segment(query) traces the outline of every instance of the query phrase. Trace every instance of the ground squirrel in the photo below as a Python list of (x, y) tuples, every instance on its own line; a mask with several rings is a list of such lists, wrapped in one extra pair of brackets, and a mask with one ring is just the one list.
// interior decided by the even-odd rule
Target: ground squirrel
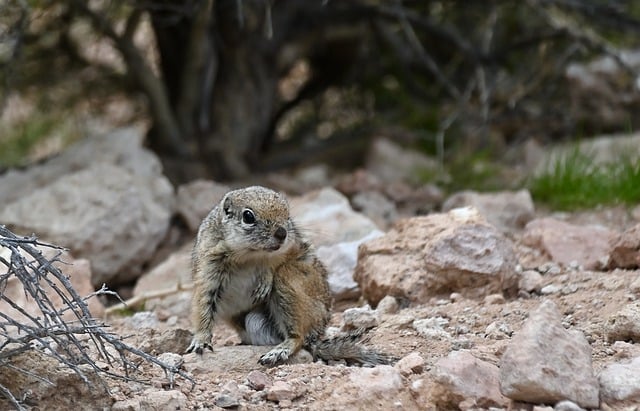
[(202, 353), (205, 348), (211, 349), (212, 326), (215, 321), (222, 320), (235, 328), (244, 344), (277, 346), (262, 356), (259, 361), (262, 365), (275, 365), (284, 362), (303, 347), (309, 350), (315, 359), (332, 360), (343, 360), (350, 364), (371, 365), (388, 363), (391, 358), (358, 344), (359, 332), (325, 338), (325, 329), (331, 317), (331, 298), (327, 278), (327, 270), (315, 255), (312, 246), (303, 236), (290, 217), (288, 202), (284, 196), (270, 189), (258, 186), (229, 191), (203, 221), (199, 229), (192, 257), (194, 292), (192, 308), (194, 337), (186, 352)]

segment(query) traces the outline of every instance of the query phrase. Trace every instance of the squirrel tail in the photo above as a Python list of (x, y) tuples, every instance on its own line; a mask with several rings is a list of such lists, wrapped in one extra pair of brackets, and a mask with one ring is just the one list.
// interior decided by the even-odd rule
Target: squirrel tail
[(336, 361), (344, 361), (349, 365), (358, 365), (368, 367), (385, 364), (390, 364), (398, 360), (390, 355), (379, 352), (362, 344), (364, 329), (357, 329), (329, 337), (324, 337), (308, 345), (314, 360), (320, 359), (327, 362)]

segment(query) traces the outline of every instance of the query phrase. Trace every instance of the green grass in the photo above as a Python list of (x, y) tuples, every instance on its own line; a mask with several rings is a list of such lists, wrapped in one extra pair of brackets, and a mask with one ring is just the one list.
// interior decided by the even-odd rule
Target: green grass
[(593, 156), (576, 151), (558, 159), (549, 167), (548, 171), (531, 179), (528, 185), (534, 199), (556, 209), (567, 210), (595, 207), (599, 205), (624, 204), (632, 204), (640, 202), (640, 159), (621, 156), (619, 161), (602, 164), (594, 163)]
[(61, 139), (59, 144), (65, 146), (76, 140), (78, 136), (71, 119), (59, 114), (37, 112), (27, 120), (18, 124), (15, 124), (10, 127), (0, 127), (0, 170), (7, 168), (25, 166), (34, 160), (34, 151), (42, 145), (47, 143), (52, 138), (57, 135), (57, 138)]
[(11, 130), (4, 130), (9, 133), (4, 138), (0, 139), (0, 167), (5, 167), (22, 165), (34, 146), (44, 139), (51, 131), (54, 125), (51, 120), (44, 118), (40, 118), (25, 123)]

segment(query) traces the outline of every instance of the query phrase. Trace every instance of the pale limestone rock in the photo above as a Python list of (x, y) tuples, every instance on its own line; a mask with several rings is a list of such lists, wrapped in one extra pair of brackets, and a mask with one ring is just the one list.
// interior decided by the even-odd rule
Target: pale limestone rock
[(502, 393), (513, 400), (533, 403), (554, 404), (563, 400), (570, 400), (585, 408), (597, 408), (599, 404), (599, 387), (591, 365), (591, 349), (583, 334), (578, 331), (566, 330), (562, 325), (561, 316), (553, 302), (547, 300), (531, 313), (521, 330), (515, 333), (501, 359), (500, 370), (500, 385)]
[(140, 399), (140, 405), (142, 410), (149, 411), (178, 410), (187, 409), (187, 398), (185, 394), (177, 390), (161, 390), (157, 391), (149, 391), (144, 393)]
[(353, 279), (354, 270), (356, 266), (359, 245), (363, 242), (383, 235), (373, 221), (352, 209), (347, 198), (332, 188), (326, 188), (321, 190), (312, 192), (301, 197), (294, 197), (290, 199), (292, 217), (298, 226), (311, 241), (317, 249), (317, 256), (325, 265), (329, 272), (329, 284), (331, 292), (336, 300), (355, 298), (359, 297), (360, 291), (358, 285)]
[(603, 401), (610, 405), (624, 401), (631, 401), (640, 402), (640, 356), (629, 362), (610, 364), (601, 371), (598, 377), (600, 385), (600, 390)]
[(377, 326), (379, 322), (379, 314), (376, 310), (372, 310), (368, 304), (362, 307), (355, 307), (346, 309), (343, 313), (343, 323), (342, 328), (343, 330), (366, 329), (372, 328)]
[(164, 176), (145, 177), (133, 174), (125, 169), (105, 163), (65, 175), (52, 183), (18, 199), (0, 209), (0, 220), (17, 233), (26, 234), (34, 233), (43, 239), (69, 248), (75, 256), (90, 259), (94, 286), (99, 287), (104, 283), (115, 284), (129, 281), (139, 276), (143, 264), (150, 259), (167, 232), (173, 210), (173, 188)]
[(285, 400), (292, 400), (297, 396), (292, 386), (288, 382), (284, 381), (275, 381), (267, 390), (267, 399), (271, 401), (278, 402)]
[(618, 341), (624, 341), (631, 340), (635, 342), (640, 342), (640, 302), (636, 301), (626, 305), (618, 312), (610, 316), (605, 327), (607, 341), (611, 342)]
[(436, 387), (432, 393), (433, 399), (439, 406), (447, 409), (460, 407), (462, 403), (484, 408), (493, 407), (506, 407), (510, 401), (500, 393), (499, 384), (499, 372), (498, 367), (475, 357), (467, 351), (453, 351), (446, 357), (438, 360), (432, 373), (436, 383)]
[(191, 254), (192, 244), (190, 243), (184, 247), (173, 253), (165, 260), (149, 271), (143, 274), (137, 281), (133, 291), (133, 296), (138, 296), (164, 290), (177, 289), (179, 287), (188, 285), (192, 283), (191, 262)]
[(176, 201), (176, 212), (185, 222), (188, 228), (193, 232), (197, 231), (202, 221), (215, 206), (219, 204), (223, 197), (230, 189), (230, 187), (208, 180), (195, 180), (186, 184), (180, 185), (177, 190)]
[(488, 222), (503, 232), (507, 232), (523, 228), (528, 222), (534, 218), (535, 208), (530, 194), (528, 190), (520, 190), (515, 192), (509, 191), (485, 193), (480, 193), (472, 191), (463, 191), (454, 194), (445, 201), (442, 206), (442, 211), (448, 211), (452, 209), (467, 206), (473, 206), (486, 218)]

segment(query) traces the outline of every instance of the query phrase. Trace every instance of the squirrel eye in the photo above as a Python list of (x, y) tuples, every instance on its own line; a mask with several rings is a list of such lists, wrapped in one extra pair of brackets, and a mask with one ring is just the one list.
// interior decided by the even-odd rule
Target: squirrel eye
[(255, 217), (254, 213), (250, 210), (249, 209), (245, 209), (242, 214), (242, 219), (245, 224), (254, 224), (256, 220)]

